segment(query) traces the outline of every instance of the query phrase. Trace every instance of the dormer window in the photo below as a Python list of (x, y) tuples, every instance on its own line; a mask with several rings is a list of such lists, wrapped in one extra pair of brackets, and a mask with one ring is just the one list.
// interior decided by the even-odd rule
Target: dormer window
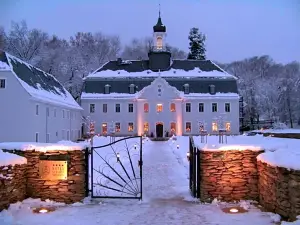
[(104, 88), (104, 94), (110, 94), (110, 90), (111, 86), (112, 85), (106, 84)]
[(214, 94), (216, 93), (215, 89), (215, 85), (209, 85), (209, 93), (213, 95)]
[(162, 50), (163, 48), (163, 40), (161, 36), (158, 36), (156, 40), (156, 45), (158, 50)]
[(183, 85), (184, 93), (185, 94), (189, 94), (190, 92), (189, 88), (189, 84), (185, 84)]
[(129, 92), (130, 94), (134, 94), (135, 92), (135, 85), (134, 84), (130, 84), (129, 87)]

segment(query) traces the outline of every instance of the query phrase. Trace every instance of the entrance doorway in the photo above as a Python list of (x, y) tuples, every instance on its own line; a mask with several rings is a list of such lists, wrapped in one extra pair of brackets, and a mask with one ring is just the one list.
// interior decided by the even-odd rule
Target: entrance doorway
[(163, 137), (163, 123), (159, 122), (161, 123), (156, 123), (156, 137)]

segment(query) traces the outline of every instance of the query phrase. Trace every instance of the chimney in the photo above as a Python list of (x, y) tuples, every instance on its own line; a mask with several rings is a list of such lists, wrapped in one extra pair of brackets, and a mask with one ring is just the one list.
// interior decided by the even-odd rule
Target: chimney
[(117, 64), (119, 67), (122, 63), (122, 58), (117, 58)]

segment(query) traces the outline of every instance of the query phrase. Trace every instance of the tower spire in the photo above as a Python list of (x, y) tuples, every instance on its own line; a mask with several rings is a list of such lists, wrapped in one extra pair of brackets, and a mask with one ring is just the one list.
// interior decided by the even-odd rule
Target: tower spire
[(159, 2), (159, 19), (161, 16), (161, 6)]

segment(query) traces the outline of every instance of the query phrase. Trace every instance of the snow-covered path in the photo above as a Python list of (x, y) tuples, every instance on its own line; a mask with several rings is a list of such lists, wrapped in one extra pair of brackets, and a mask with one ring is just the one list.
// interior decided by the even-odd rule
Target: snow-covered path
[(170, 142), (155, 142), (147, 141), (145, 145), (144, 157), (143, 182), (143, 195), (144, 199), (141, 204), (136, 200), (104, 200), (100, 202), (93, 201), (87, 204), (77, 204), (74, 206), (66, 206), (59, 208), (54, 212), (47, 214), (32, 214), (28, 206), (32, 205), (32, 200), (26, 203), (26, 199), (22, 204), (15, 204), (7, 211), (0, 212), (0, 225), (48, 225), (52, 224), (59, 225), (82, 225), (86, 224), (93, 225), (130, 225), (135, 225), (147, 224), (156, 225), (171, 224), (178, 225), (182, 224), (221, 225), (245, 225), (249, 224), (262, 225), (267, 225), (272, 224), (270, 216), (254, 208), (248, 213), (236, 215), (231, 215), (223, 213), (217, 205), (207, 204), (200, 204), (190, 200), (188, 189), (187, 171), (182, 162), (183, 159), (178, 159), (173, 152)]

